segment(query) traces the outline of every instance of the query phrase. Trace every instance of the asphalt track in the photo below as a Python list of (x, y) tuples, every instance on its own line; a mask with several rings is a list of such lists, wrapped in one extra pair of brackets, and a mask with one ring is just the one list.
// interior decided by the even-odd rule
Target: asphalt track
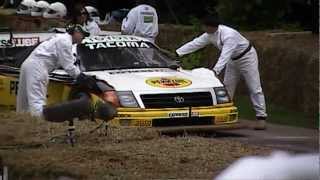
[(253, 121), (243, 120), (239, 121), (246, 126), (246, 128), (240, 129), (222, 131), (218, 131), (215, 138), (229, 139), (236, 140), (245, 143), (264, 146), (274, 148), (272, 149), (277, 150), (288, 151), (298, 153), (319, 153), (319, 129), (310, 129), (294, 127), (274, 124), (267, 123), (267, 130), (259, 131), (251, 129)]

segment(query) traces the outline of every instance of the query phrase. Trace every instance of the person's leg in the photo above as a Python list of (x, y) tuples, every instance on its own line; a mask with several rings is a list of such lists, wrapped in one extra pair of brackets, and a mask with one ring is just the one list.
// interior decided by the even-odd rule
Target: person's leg
[(42, 116), (43, 107), (46, 103), (47, 87), (49, 80), (48, 74), (45, 72), (37, 72), (39, 73), (35, 73), (34, 76), (27, 77), (29, 82), (27, 87), (28, 95), (29, 110), (32, 115), (37, 116)]
[(24, 68), (24, 66), (22, 66), (20, 72), (18, 88), (17, 98), (16, 105), (16, 112), (18, 113), (27, 112), (28, 110), (28, 102), (27, 95), (28, 93), (26, 88), (28, 81), (26, 79), (26, 72)]
[(240, 71), (244, 78), (250, 94), (250, 98), (254, 109), (256, 113), (256, 119), (259, 120), (263, 120), (259, 122), (261, 126), (261, 128), (255, 128), (258, 129), (265, 129), (265, 121), (267, 117), (265, 101), (264, 93), (263, 93), (260, 80), (260, 76), (258, 68), (258, 60), (257, 55), (254, 49), (250, 52), (250, 54), (243, 58), (240, 63), (241, 63)]
[(237, 84), (239, 82), (240, 78), (240, 74), (239, 70), (234, 62), (230, 61), (226, 66), (226, 68), (224, 78), (224, 84), (226, 88), (231, 99), (233, 99)]

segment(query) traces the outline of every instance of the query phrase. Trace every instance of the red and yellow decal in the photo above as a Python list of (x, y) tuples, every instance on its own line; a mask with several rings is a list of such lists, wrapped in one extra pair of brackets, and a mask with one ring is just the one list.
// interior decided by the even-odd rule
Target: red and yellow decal
[(146, 82), (149, 85), (154, 87), (167, 88), (179, 88), (186, 87), (192, 84), (192, 81), (191, 81), (187, 79), (175, 77), (155, 77), (153, 78), (147, 79)]

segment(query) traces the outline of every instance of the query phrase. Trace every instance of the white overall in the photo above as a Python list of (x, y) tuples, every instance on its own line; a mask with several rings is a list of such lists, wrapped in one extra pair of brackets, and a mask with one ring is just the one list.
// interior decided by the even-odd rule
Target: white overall
[(43, 42), (37, 47), (35, 49), (24, 62), (21, 67), (19, 81), (17, 100), (17, 112), (29, 112), (35, 116), (42, 116), (43, 106), (46, 104), (47, 86), (49, 82), (49, 73), (58, 68), (61, 67), (71, 76), (75, 78), (80, 74), (80, 70), (75, 66), (72, 54), (72, 37), (67, 33), (63, 34), (59, 34)]
[(122, 25), (121, 30), (123, 34), (140, 36), (145, 38), (154, 43), (155, 39), (158, 34), (158, 18), (156, 10), (151, 6), (147, 5), (139, 5), (132, 9), (131, 9), (126, 18), (122, 21)]
[(256, 51), (253, 47), (246, 53), (240, 58), (234, 59), (247, 49), (249, 45), (249, 41), (240, 34), (240, 33), (233, 29), (224, 25), (219, 25), (217, 31), (211, 34), (205, 33), (184, 45), (175, 51), (180, 56), (194, 52), (199, 49), (204, 47), (209, 44), (212, 44), (219, 49), (221, 53), (219, 58), (213, 69), (218, 75), (226, 66), (224, 79), (224, 83), (228, 91), (229, 95), (233, 98), (236, 87), (241, 75), (243, 77), (247, 86), (249, 90), (251, 102), (256, 113), (256, 117), (263, 118), (267, 117), (266, 110), (265, 100), (263, 92), (261, 87), (260, 78), (258, 67), (258, 60)]

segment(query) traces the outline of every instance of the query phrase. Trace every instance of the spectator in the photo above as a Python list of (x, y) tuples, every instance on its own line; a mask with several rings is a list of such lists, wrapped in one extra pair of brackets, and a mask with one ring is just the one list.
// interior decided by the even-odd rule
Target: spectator
[(77, 24), (81, 24), (84, 28), (85, 30), (89, 32), (91, 36), (98, 35), (99, 35), (101, 31), (98, 25), (91, 17), (88, 11), (88, 9), (92, 6), (86, 6), (81, 9), (79, 13), (77, 13), (75, 20)]
[(158, 16), (156, 10), (152, 6), (148, 5), (148, 1), (146, 0), (138, 0), (136, 1), (138, 5), (132, 9), (130, 11), (127, 15), (127, 17), (123, 20), (121, 30), (122, 34), (134, 35), (146, 38), (152, 42), (155, 42), (155, 39), (158, 34)]

